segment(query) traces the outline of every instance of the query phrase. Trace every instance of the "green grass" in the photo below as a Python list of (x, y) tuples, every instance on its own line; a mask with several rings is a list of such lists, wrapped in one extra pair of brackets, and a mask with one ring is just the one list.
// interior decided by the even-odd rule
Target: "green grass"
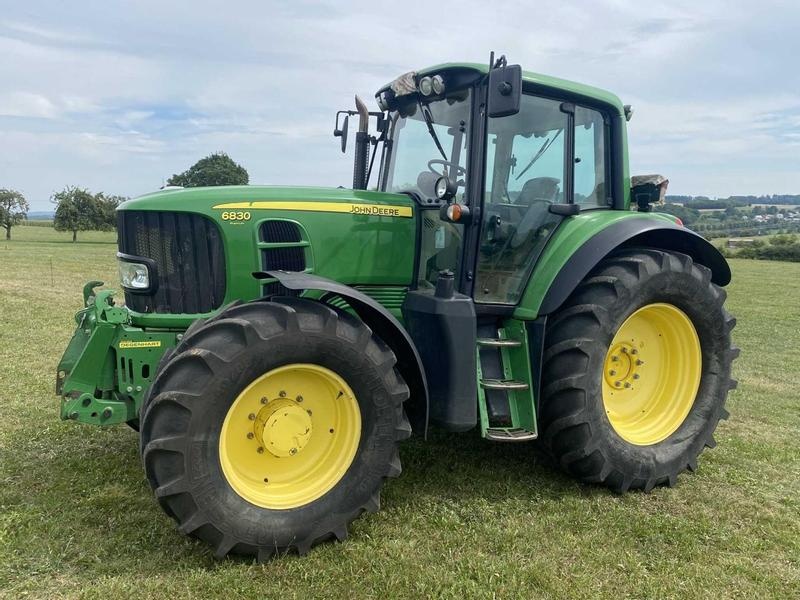
[(182, 536), (156, 504), (141, 472), (135, 432), (123, 426), (103, 429), (58, 421), (58, 405), (53, 393), (55, 365), (72, 332), (83, 283), (93, 277), (115, 283), (114, 234), (81, 232), (77, 245), (70, 242), (70, 234), (37, 227), (19, 227), (11, 242), (0, 241), (0, 564), (0, 597), (171, 598), (187, 597), (376, 598), (464, 597), (707, 598), (800, 597), (800, 342), (800, 264), (736, 261), (728, 308), (740, 319), (734, 335), (743, 352), (734, 369), (741, 384), (728, 401), (732, 417), (717, 430), (718, 447), (703, 454), (698, 473), (681, 475), (677, 488), (617, 496), (598, 488), (576, 484), (547, 465), (530, 446), (483, 443), (476, 434), (434, 434), (428, 443), (412, 439), (401, 448), (405, 474), (385, 487), (380, 513), (355, 521), (347, 543), (322, 545), (303, 558), (290, 556), (260, 566), (239, 558), (216, 563), (205, 546)]

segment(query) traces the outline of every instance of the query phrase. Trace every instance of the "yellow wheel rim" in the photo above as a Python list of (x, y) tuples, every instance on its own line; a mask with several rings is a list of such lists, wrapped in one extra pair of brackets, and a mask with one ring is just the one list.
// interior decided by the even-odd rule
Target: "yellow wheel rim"
[(681, 310), (671, 304), (655, 303), (640, 308), (628, 317), (614, 336), (604, 362), (602, 393), (604, 405), (610, 423), (619, 436), (634, 445), (652, 445), (664, 440), (678, 429), (692, 408), (699, 387), (702, 368), (701, 348), (697, 333), (689, 317)]
[(220, 463), (228, 483), (244, 499), (258, 506), (271, 509), (289, 509), (305, 505), (317, 499), (333, 488), (343, 477), (355, 457), (361, 434), (361, 418), (359, 406), (354, 394), (343, 378), (329, 369), (314, 364), (291, 364), (272, 370), (257, 378), (240, 393), (231, 406), (222, 425), (219, 444)]

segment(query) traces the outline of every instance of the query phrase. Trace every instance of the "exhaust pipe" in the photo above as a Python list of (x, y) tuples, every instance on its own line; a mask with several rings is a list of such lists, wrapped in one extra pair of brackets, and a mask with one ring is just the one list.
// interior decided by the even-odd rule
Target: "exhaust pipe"
[(366, 189), (367, 185), (367, 174), (369, 155), (369, 135), (368, 131), (369, 119), (369, 112), (365, 103), (356, 94), (355, 99), (356, 108), (359, 115), (359, 124), (355, 139), (355, 150), (353, 184), (353, 189)]

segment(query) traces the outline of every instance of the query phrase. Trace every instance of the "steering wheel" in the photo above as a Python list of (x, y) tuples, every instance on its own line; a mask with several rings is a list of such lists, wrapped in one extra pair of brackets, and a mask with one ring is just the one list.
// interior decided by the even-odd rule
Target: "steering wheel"
[[(452, 171), (455, 171), (455, 178), (458, 179), (466, 176), (466, 169), (457, 164), (441, 159), (430, 159), (427, 164), (429, 170), (435, 174), (440, 176), (444, 176), (444, 170), (447, 169), (451, 175)], [(434, 165), (442, 165), (442, 171), (437, 171), (434, 167)]]

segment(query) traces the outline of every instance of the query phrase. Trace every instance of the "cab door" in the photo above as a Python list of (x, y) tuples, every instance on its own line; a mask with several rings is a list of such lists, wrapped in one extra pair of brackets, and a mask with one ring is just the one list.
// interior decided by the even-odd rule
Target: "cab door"
[(535, 264), (550, 237), (561, 221), (574, 211), (595, 208), (609, 208), (611, 203), (607, 185), (607, 126), (601, 111), (553, 98), (523, 93), (519, 112), (513, 116), (490, 118), (488, 123), (484, 204), (473, 293), (476, 304), (514, 305), (519, 301)]

